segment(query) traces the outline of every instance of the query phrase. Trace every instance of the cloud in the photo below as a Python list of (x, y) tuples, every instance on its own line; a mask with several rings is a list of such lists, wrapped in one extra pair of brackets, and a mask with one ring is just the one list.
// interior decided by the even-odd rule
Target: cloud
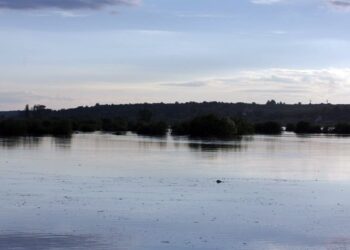
[(0, 84), (0, 110), (22, 109), (27, 103), (31, 105), (38, 103), (44, 104), (51, 108), (73, 107), (83, 105), (93, 105), (97, 103), (132, 103), (155, 102), (217, 101), (234, 102), (250, 102), (265, 103), (269, 98), (289, 103), (303, 102), (308, 103), (310, 99), (314, 103), (324, 103), (328, 100), (332, 103), (349, 103), (350, 87), (350, 68), (301, 69), (271, 68), (262, 70), (238, 70), (200, 79), (192, 78), (182, 81), (157, 82), (148, 81), (135, 82), (131, 84), (126, 82), (122, 83), (115, 80), (83, 82), (79, 83), (46, 85), (41, 84), (31, 85), (30, 90), (27, 84)]
[(307, 1), (301, 0), (250, 0), (250, 3), (258, 5), (271, 5), (283, 3), (287, 3), (288, 2), (289, 4), (305, 6), (305, 5), (322, 6), (326, 6), (339, 10), (349, 10), (350, 8), (350, 0), (311, 0)]
[(33, 9), (33, 10), (44, 9), (52, 9), (71, 10), (88, 9), (92, 10), (99, 9), (107, 7), (111, 7), (119, 5), (135, 5), (139, 4), (141, 0), (0, 0), (0, 9), (28, 10)]
[(234, 15), (229, 15), (218, 13), (213, 13), (189, 12), (184, 12), (182, 13), (176, 13), (175, 16), (179, 18), (187, 18), (192, 19), (190, 18), (197, 19), (232, 19), (238, 17)]
[(191, 82), (175, 83), (165, 83), (161, 84), (162, 86), (177, 87), (202, 87), (206, 86), (207, 83), (202, 81), (195, 81)]
[(251, 3), (256, 4), (265, 5), (269, 5), (279, 3), (284, 2), (284, 0), (251, 0)]
[(37, 102), (42, 102), (61, 101), (69, 101), (72, 99), (65, 97), (61, 97), (57, 96), (40, 94), (30, 91), (0, 91), (0, 105), (5, 104), (20, 104), (23, 106), (27, 103), (36, 101)]
[(328, 1), (330, 5), (339, 9), (349, 9), (350, 7), (350, 0), (328, 0)]
[(204, 79), (193, 81), (178, 83), (162, 84), (163, 87), (171, 88), (175, 91), (174, 87), (196, 87), (196, 90), (201, 89), (206, 92), (209, 97), (210, 94), (221, 93), (216, 96), (222, 97), (229, 94), (233, 97), (241, 96), (243, 101), (248, 102), (252, 100), (265, 101), (269, 98), (275, 98), (283, 101), (290, 102), (307, 101), (311, 99), (318, 102), (324, 102), (328, 99), (334, 102), (347, 102), (346, 96), (350, 93), (350, 69), (346, 68), (340, 68), (334, 69), (330, 69), (276, 69), (256, 70), (238, 71), (233, 75), (220, 78)]

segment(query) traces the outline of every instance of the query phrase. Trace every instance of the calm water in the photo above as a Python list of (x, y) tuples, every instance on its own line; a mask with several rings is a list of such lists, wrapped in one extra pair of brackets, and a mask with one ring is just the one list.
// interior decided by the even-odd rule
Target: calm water
[[(47, 137), (41, 138), (0, 138), (0, 249), (170, 249), (350, 249), (350, 138), (318, 136), (300, 137), (290, 134), (279, 136), (252, 136), (233, 141), (197, 141), (184, 138), (159, 138), (141, 137), (130, 134), (123, 136), (104, 134), (76, 134), (71, 139)], [(223, 180), (222, 184), (215, 184), (217, 179)]]

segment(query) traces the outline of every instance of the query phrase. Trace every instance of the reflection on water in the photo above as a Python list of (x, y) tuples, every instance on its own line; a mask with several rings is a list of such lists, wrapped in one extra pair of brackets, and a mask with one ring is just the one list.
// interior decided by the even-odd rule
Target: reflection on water
[[(150, 149), (155, 148), (155, 147), (159, 149), (163, 149), (167, 147), (167, 143), (169, 143), (165, 140), (160, 139), (158, 140), (155, 138), (148, 137), (147, 140), (143, 140), (142, 139), (138, 142), (138, 146), (143, 149)], [(144, 139), (146, 137), (142, 138)]]
[(0, 249), (20, 249), (35, 250), (60, 249), (96, 249), (100, 246), (96, 240), (92, 236), (76, 235), (70, 235), (32, 234), (27, 234), (16, 233), (12, 234), (0, 234)]
[(237, 151), (241, 151), (244, 147), (243, 148), (241, 144), (228, 144), (210, 143), (189, 143), (188, 145), (190, 149), (195, 151), (210, 152), (214, 152), (218, 151), (223, 152)]
[(38, 147), (42, 141), (42, 138), (40, 137), (0, 137), (0, 147), (12, 149), (11, 148), (21, 147), (24, 148), (31, 148)]
[(238, 137), (234, 139), (230, 140), (210, 140), (190, 139), (186, 138), (188, 137), (178, 136), (174, 136), (173, 139), (174, 146), (178, 148), (184, 145), (186, 145), (191, 151), (198, 152), (198, 151), (203, 152), (228, 152), (232, 151), (233, 152), (237, 152), (242, 150), (246, 148), (247, 144), (242, 145), (242, 141), (247, 141), (251, 140), (252, 137)]
[(130, 175), (136, 172), (142, 173), (144, 171), (155, 174), (171, 171), (175, 174), (188, 174), (189, 169), (194, 176), (199, 173), (213, 176), (217, 174), (212, 172), (213, 167), (220, 170), (222, 175), (234, 177), (263, 178), (325, 180), (350, 180), (350, 169), (348, 163), (350, 159), (350, 138), (320, 135), (316, 135), (304, 137), (288, 133), (278, 136), (249, 136), (234, 140), (226, 141), (195, 140), (184, 137), (146, 137), (128, 133), (122, 136), (104, 133), (76, 134), (70, 138), (34, 137), (0, 138), (0, 160), (28, 168), (33, 167), (44, 170), (50, 166), (52, 171), (74, 171), (79, 175), (82, 169), (74, 166), (81, 166), (90, 174), (101, 174), (105, 171), (111, 174), (117, 174), (117, 169), (128, 169)]
[[(350, 226), (348, 213), (350, 206), (349, 196), (350, 192), (350, 138), (318, 136), (300, 137), (290, 134), (279, 136), (260, 136), (244, 137), (240, 140), (224, 141), (193, 140), (168, 136), (163, 138), (142, 137), (131, 134), (120, 136), (102, 133), (76, 134), (71, 138), (0, 138), (0, 198), (1, 202), (0, 217), (0, 249), (28, 249), (32, 250), (61, 249), (125, 249), (133, 250), (178, 249), (296, 249), (348, 249)], [(219, 179), (224, 181), (219, 185), (215, 181)]]
[(41, 146), (46, 142), (48, 141), (57, 148), (64, 149), (69, 149), (72, 143), (72, 138), (70, 137), (34, 137), (27, 136), (29, 137), (0, 137), (0, 147), (10, 149), (22, 148), (24, 149), (37, 148)]
[(69, 150), (71, 146), (72, 142), (72, 137), (53, 137), (52, 140), (53, 144), (54, 142), (55, 147), (60, 149)]
[[(238, 138), (234, 140), (230, 141), (226, 141), (208, 140), (204, 141), (200, 140), (188, 140), (183, 138), (161, 137), (137, 136), (138, 140), (137, 143), (140, 148), (147, 149), (154, 149), (155, 147), (159, 149), (164, 149), (171, 144), (175, 147), (185, 146), (194, 151), (213, 152), (219, 152), (240, 151), (248, 145), (241, 145), (242, 138)], [(45, 141), (49, 141), (51, 145), (58, 149), (68, 150), (71, 148), (73, 141), (73, 137), (4, 137), (0, 139), (0, 147), (9, 148), (17, 148), (15, 147), (28, 148), (38, 147)], [(243, 140), (247, 141), (252, 140), (252, 137), (248, 137)], [(113, 136), (113, 134), (104, 134), (108, 136)], [(108, 144), (108, 140), (106, 140), (104, 143)], [(122, 135), (125, 136), (126, 134)]]

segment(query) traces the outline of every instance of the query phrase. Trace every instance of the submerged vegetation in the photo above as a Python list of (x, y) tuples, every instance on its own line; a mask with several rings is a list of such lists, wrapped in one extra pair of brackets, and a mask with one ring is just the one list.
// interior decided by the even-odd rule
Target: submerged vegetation
[(0, 135), (5, 136), (24, 136), (28, 135), (35, 136), (49, 135), (60, 136), (67, 136), (71, 135), (73, 131), (72, 129), (72, 125), (71, 121), (67, 120), (49, 120), (27, 119), (8, 119), (0, 121)]
[(321, 126), (315, 125), (313, 125), (307, 122), (303, 121), (299, 122), (295, 125), (295, 129), (296, 130), (292, 131), (298, 134), (304, 134), (321, 133), (322, 131), (322, 130)]
[(119, 134), (131, 131), (141, 135), (155, 135), (159, 136), (167, 134), (168, 125), (163, 122), (140, 122), (134, 123), (123, 120), (117, 119), (112, 120), (108, 119), (98, 120), (100, 119), (92, 120), (53, 119), (32, 119), (8, 119), (0, 120), (0, 136), (42, 136), (46, 135), (61, 136), (69, 136), (74, 132), (94, 132), (98, 131), (115, 133)]
[(281, 134), (282, 132), (282, 125), (277, 122), (271, 122), (273, 121), (269, 122), (255, 124), (255, 132), (259, 134), (270, 134), (268, 135)]
[(136, 133), (140, 135), (159, 136), (165, 136), (168, 130), (168, 125), (164, 122), (138, 122), (138, 123), (132, 126), (131, 126), (129, 130)]
[(176, 124), (172, 128), (172, 135), (184, 135), (193, 137), (208, 138), (217, 138), (221, 139), (230, 138), (237, 136), (238, 134), (237, 126), (233, 120), (228, 118), (220, 118), (214, 115), (208, 115), (204, 116), (197, 117), (191, 120)]
[(254, 125), (242, 119), (237, 119), (225, 117), (220, 117), (213, 114), (208, 115), (199, 116), (187, 121), (177, 123), (172, 126), (172, 135), (180, 135), (201, 138), (229, 139), (234, 137), (251, 134), (254, 134)]
[(174, 122), (167, 122), (161, 119), (151, 111), (147, 109), (143, 109), (139, 110), (138, 115), (133, 119), (128, 119), (120, 117), (102, 117), (93, 118), (89, 116), (84, 117), (74, 116), (63, 118), (48, 115), (45, 106), (41, 105), (36, 105), (31, 109), (27, 106), (21, 116), (9, 118), (0, 117), (0, 136), (41, 136), (45, 135), (62, 136), (69, 136), (75, 132), (94, 132), (99, 131), (120, 134), (130, 131), (140, 135), (158, 136), (162, 136), (166, 135), (170, 127), (172, 135), (187, 136), (197, 138), (228, 139), (244, 135), (255, 134), (262, 134), (275, 135), (280, 134), (284, 131), (293, 132), (297, 134), (314, 134), (318, 133), (331, 134), (350, 134), (350, 123), (338, 123), (334, 125), (317, 123), (314, 124), (307, 121), (301, 121), (294, 123), (283, 124), (276, 121), (270, 121), (254, 123), (245, 119), (215, 114), (199, 115), (192, 118)]
[(45, 106), (41, 105), (37, 105), (30, 109), (27, 105), (23, 116), (16, 118), (0, 118), (0, 136), (42, 136), (46, 135), (61, 136), (69, 136), (74, 132), (94, 132), (98, 131), (109, 132), (119, 134), (131, 131), (141, 135), (164, 136), (168, 130), (168, 126), (166, 122), (152, 120), (152, 113), (146, 110), (140, 112), (139, 118), (135, 121), (130, 121), (120, 118), (82, 118), (72, 117), (68, 119), (64, 119), (55, 117), (46, 117), (45, 112)]

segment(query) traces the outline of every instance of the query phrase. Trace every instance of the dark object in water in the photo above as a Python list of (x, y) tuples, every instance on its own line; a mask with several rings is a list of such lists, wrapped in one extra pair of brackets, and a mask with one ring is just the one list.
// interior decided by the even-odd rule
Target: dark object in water
[(216, 181), (217, 184), (220, 184), (224, 181), (219, 180)]

